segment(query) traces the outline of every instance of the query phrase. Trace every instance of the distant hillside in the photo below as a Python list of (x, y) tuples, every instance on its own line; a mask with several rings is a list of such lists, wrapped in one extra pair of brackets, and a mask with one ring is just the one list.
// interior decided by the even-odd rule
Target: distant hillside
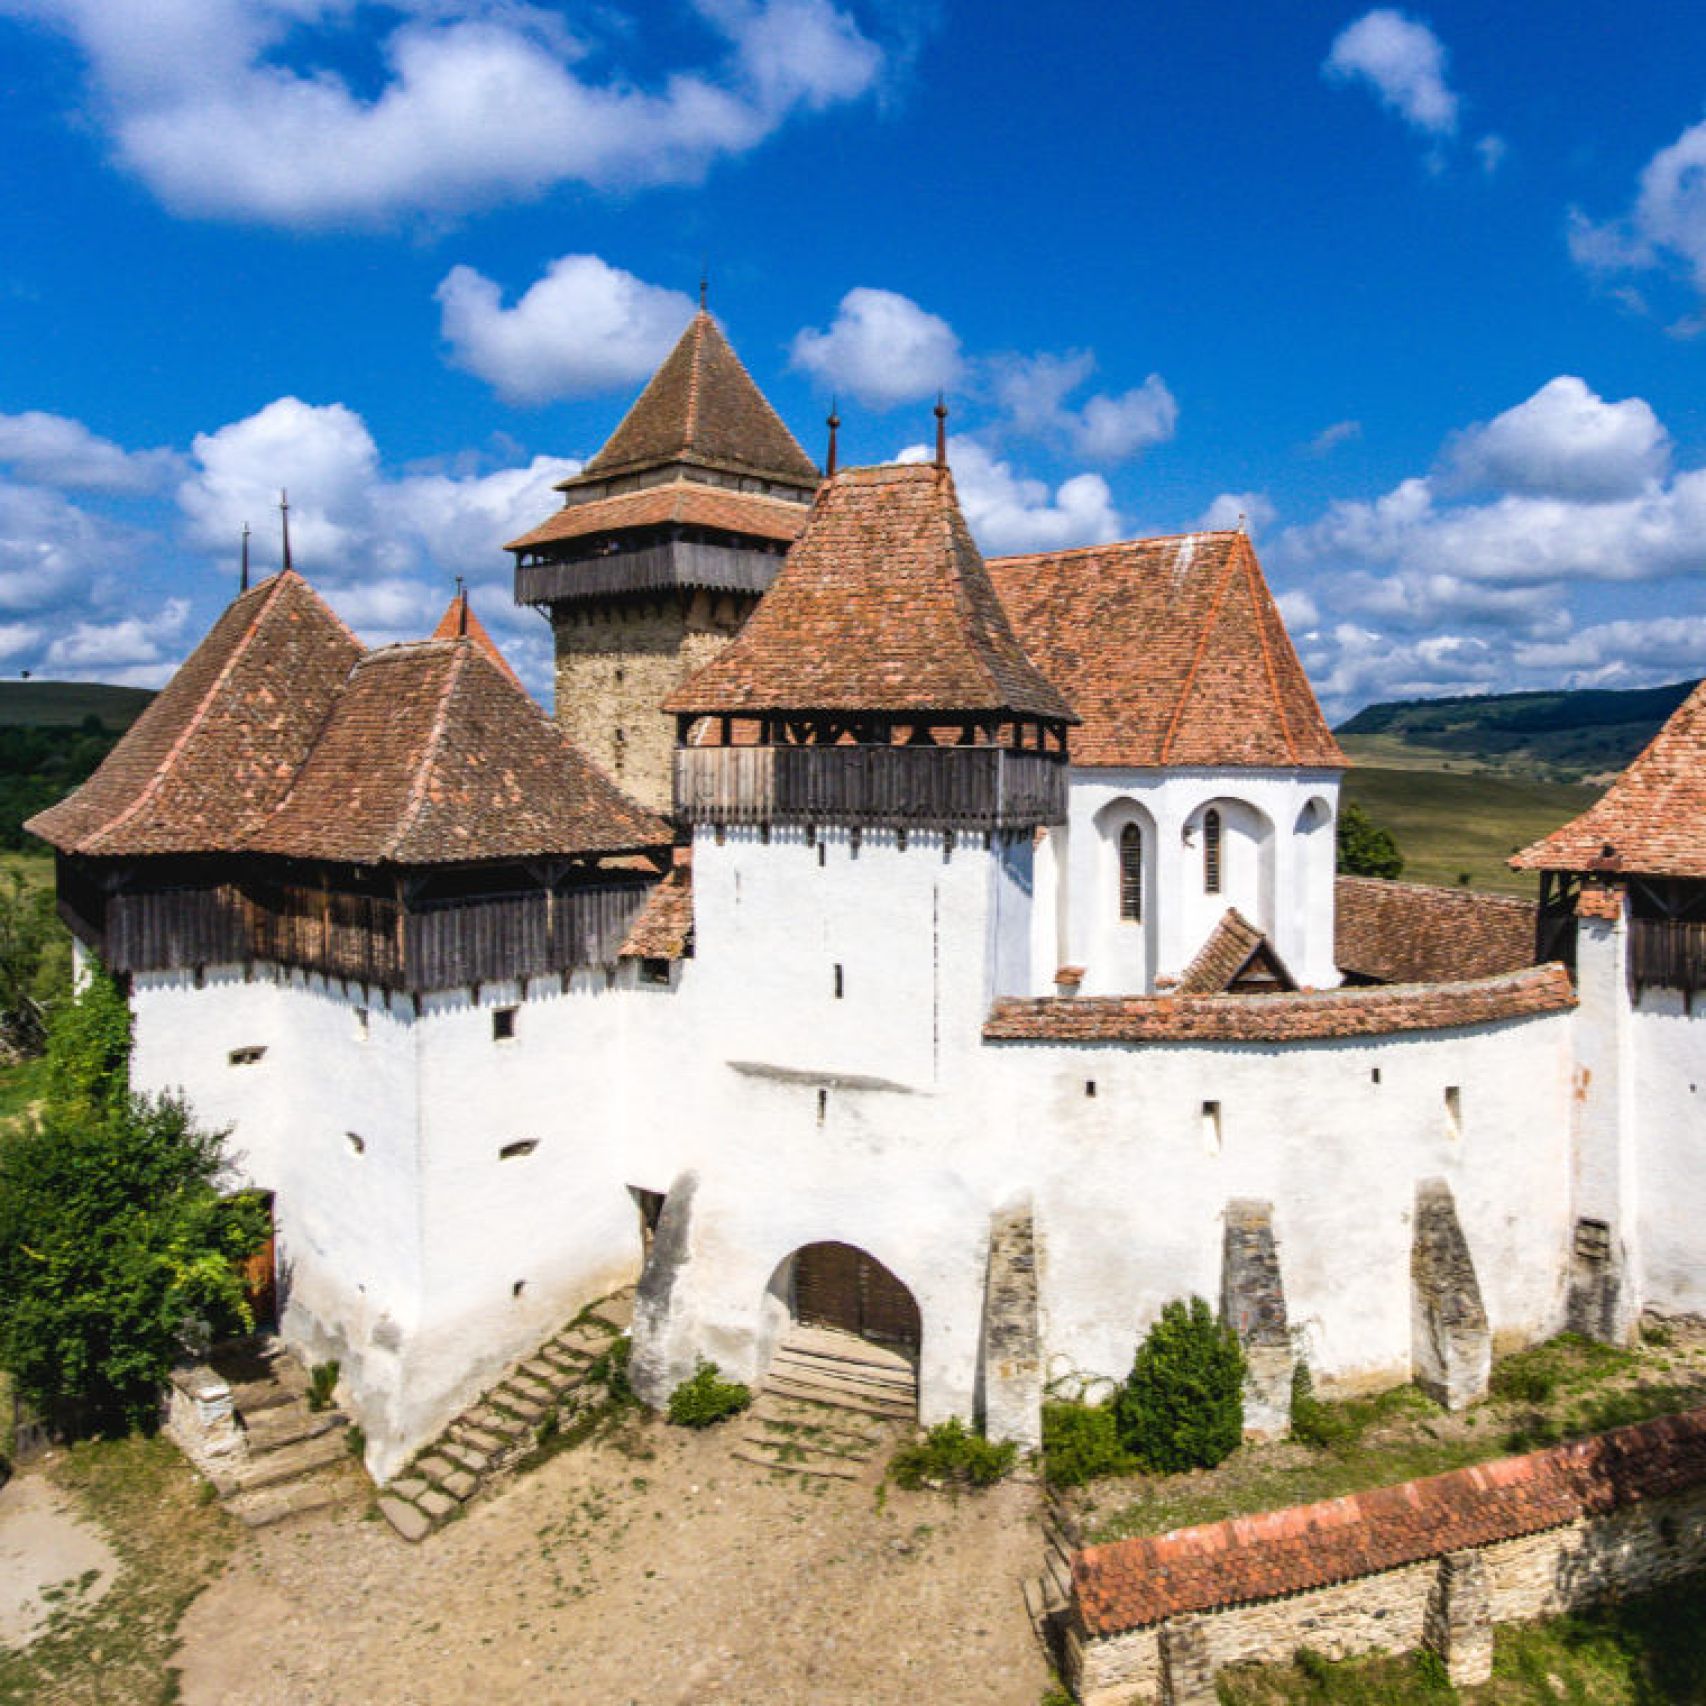
[(1690, 681), (1647, 690), (1567, 690), (1385, 702), (1365, 708), (1336, 731), (1353, 762), (1402, 769), (1488, 769), (1561, 781), (1606, 781), (1627, 765), (1698, 683)]
[(41, 851), (41, 844), (23, 834), (22, 822), (67, 795), (92, 773), (154, 695), (151, 691), (92, 683), (0, 681), (0, 849)]
[(151, 690), (94, 683), (50, 681), (0, 680), (0, 727), (57, 728), (79, 728), (92, 716), (110, 733), (123, 733), (155, 696)]

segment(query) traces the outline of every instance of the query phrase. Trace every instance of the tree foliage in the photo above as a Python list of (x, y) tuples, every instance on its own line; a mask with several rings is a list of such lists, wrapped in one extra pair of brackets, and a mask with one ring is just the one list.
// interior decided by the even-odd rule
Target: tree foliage
[(1171, 1300), (1137, 1351), (1131, 1375), (1114, 1400), (1114, 1414), (1122, 1446), (1146, 1468), (1159, 1474), (1216, 1465), (1236, 1449), (1242, 1438), (1242, 1385), (1246, 1362), (1234, 1330), (1217, 1319), (1204, 1299), (1193, 1296), (1189, 1302)]
[(1339, 812), (1337, 830), (1337, 869), (1339, 874), (1394, 880), (1400, 876), (1404, 867), (1404, 859), (1391, 833), (1374, 822), (1360, 806), (1353, 802), (1344, 804)]
[(43, 1046), (49, 1014), (57, 999), (69, 992), (70, 937), (56, 915), (51, 887), (29, 884), (14, 870), (0, 878), (0, 1055), (13, 1056), (38, 1053)]
[(135, 1096), (128, 1089), (129, 1020), (123, 997), (101, 976), (54, 1018), (49, 1037), (49, 1091), (42, 1113), (0, 1138), (0, 1359), (25, 1401), (71, 1433), (150, 1425), (157, 1416), (158, 1394), (189, 1322), (208, 1322), (216, 1331), (252, 1327), (237, 1263), (266, 1237), (266, 1213), (254, 1195), (224, 1196), (223, 1134), (201, 1130), (181, 1100)]

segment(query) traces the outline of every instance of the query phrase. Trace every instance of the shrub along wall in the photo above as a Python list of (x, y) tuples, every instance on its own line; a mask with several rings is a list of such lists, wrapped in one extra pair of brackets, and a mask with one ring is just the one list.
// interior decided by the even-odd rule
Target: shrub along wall
[(1647, 1590), (1706, 1567), (1706, 1409), (1535, 1453), (1341, 1499), (1086, 1549), (1075, 1555), (1065, 1645), (1067, 1675), (1084, 1706), (1162, 1699), (1179, 1706), (1212, 1706), (1214, 1672), (1238, 1662), (1285, 1661), (1304, 1645), (1335, 1659), (1380, 1649), (1397, 1652), (1425, 1645), (1439, 1652), (1459, 1686), (1484, 1680), (1490, 1664), (1492, 1623), (1548, 1617), (1606, 1597)]

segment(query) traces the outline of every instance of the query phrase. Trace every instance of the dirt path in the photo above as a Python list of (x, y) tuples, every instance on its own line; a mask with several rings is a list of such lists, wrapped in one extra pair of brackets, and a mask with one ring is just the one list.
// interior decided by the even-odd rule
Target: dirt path
[(854, 1706), (1035, 1706), (1050, 1681), (1024, 1612), (1019, 1583), (1041, 1563), (1032, 1488), (1010, 1485), (960, 1499), (890, 1490), (880, 1505), (871, 1486), (771, 1476), (731, 1459), (732, 1434), (687, 1435), (651, 1421), (634, 1437), (641, 1452), (601, 1443), (562, 1454), (414, 1549), (399, 1542), (384, 1523), (347, 1515), (258, 1533), (184, 1619), (180, 1657), (186, 1705), (421, 1706), (517, 1701), (625, 1706)]
[(102, 1536), (77, 1513), (72, 1501), (39, 1473), (24, 1473), (0, 1486), (0, 1647), (22, 1647), (40, 1631), (56, 1607), (72, 1608), (96, 1604), (117, 1575), (118, 1561)]

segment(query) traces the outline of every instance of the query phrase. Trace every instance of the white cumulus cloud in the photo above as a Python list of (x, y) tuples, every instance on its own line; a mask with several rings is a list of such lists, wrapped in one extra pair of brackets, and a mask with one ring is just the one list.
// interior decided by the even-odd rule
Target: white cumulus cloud
[(827, 330), (804, 328), (792, 340), (792, 363), (828, 387), (851, 396), (872, 409), (883, 410), (951, 388), (965, 370), (959, 339), (948, 322), (899, 293), (880, 288), (854, 287), (841, 298), (836, 317)]
[(648, 283), (592, 254), (574, 254), (556, 259), (511, 307), (503, 306), (501, 286), (469, 266), (455, 266), (435, 293), (441, 309), (441, 330), (454, 364), (489, 382), (506, 401), (528, 404), (595, 394), (646, 380), (668, 351), (693, 313), (686, 294)]
[(1411, 127), (1437, 138), (1451, 137), (1457, 129), (1459, 100), (1446, 81), (1446, 50), (1429, 26), (1389, 7), (1374, 8), (1345, 28), (1334, 41), (1322, 71), (1331, 79), (1364, 83)]
[(982, 362), (989, 392), (1001, 414), (1000, 430), (1014, 435), (1061, 442), (1080, 458), (1104, 464), (1118, 463), (1175, 435), (1178, 404), (1160, 375), (1151, 373), (1142, 385), (1117, 395), (1096, 392), (1075, 408), (1066, 400), (1088, 380), (1096, 365), (1092, 351), (1076, 351), (1065, 354), (997, 355)]
[[(143, 6), (100, 0), (0, 0), (0, 9), (53, 28), (78, 42), (92, 70), (95, 118), (109, 133), (116, 158), (176, 211), (300, 225), (379, 221), (401, 213), (447, 214), (539, 194), (565, 181), (608, 187), (696, 181), (717, 158), (751, 150), (793, 115), (855, 99), (876, 87), (884, 53), (833, 0), (694, 0), (693, 8), (724, 44), (712, 63), (676, 69), (646, 88), (616, 70), (593, 70), (608, 43), (592, 33), (601, 25), (617, 40), (628, 20), (585, 8), (573, 28), (545, 7), (499, 0), (394, 0), (385, 7), (362, 7), (347, 0), (174, 0)], [(354, 88), (339, 68), (353, 29), (382, 17), (380, 81), (372, 93)]]
[(16, 414), (0, 414), (0, 462), (22, 480), (59, 489), (142, 494), (158, 489), (181, 468), (181, 458), (169, 450), (160, 449), (131, 452), (92, 432), (85, 424), (68, 417), (40, 411), (27, 411)]
[(1571, 217), (1570, 244), (1576, 260), (1590, 269), (1603, 272), (1629, 271), (1681, 263), (1697, 288), (1706, 292), (1706, 120), (1683, 131), (1676, 140), (1657, 152), (1640, 173), (1635, 200), (1627, 216), (1599, 224), (1578, 212)]
[[(1125, 524), (1114, 504), (1108, 482), (1098, 473), (1079, 473), (1051, 488), (1045, 481), (1024, 475), (977, 441), (962, 437), (954, 441), (950, 462), (962, 509), (979, 548), (988, 556), (1067, 548), (1120, 538)], [(933, 458), (933, 449), (918, 444), (904, 449), (895, 460), (902, 462), (923, 462)]]
[(1214, 498), (1198, 520), (1197, 527), (1209, 531), (1226, 530), (1241, 527), (1253, 537), (1266, 529), (1277, 519), (1277, 509), (1269, 497), (1260, 491), (1221, 493)]

